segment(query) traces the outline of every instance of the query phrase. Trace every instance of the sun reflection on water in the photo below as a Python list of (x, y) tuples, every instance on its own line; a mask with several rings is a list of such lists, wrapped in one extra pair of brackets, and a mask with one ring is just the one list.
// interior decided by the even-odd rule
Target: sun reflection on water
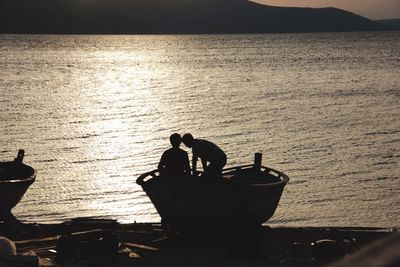
[[(7, 153), (21, 147), (27, 151), (26, 160), (38, 170), (37, 179), (14, 211), (19, 219), (40, 222), (55, 222), (78, 216), (105, 216), (129, 222), (138, 221), (157, 221), (159, 217), (141, 187), (134, 183), (138, 175), (155, 168), (162, 152), (169, 147), (168, 137), (173, 132), (192, 132), (194, 136), (209, 139), (220, 145), (228, 153), (228, 166), (250, 163), (255, 151), (263, 151), (266, 165), (284, 171), (292, 179), (271, 222), (304, 225), (336, 223), (341, 225), (362, 223), (376, 225), (381, 221), (390, 226), (398, 216), (396, 153), (398, 145), (399, 109), (397, 98), (399, 85), (396, 61), (399, 57), (398, 35), (391, 33), (351, 33), (323, 34), (183, 36), (17, 36), (0, 47), (4, 60), (0, 67), (2, 73), (0, 102), (1, 148)], [(368, 213), (368, 207), (394, 207), (390, 209), (373, 209), (374, 216)], [(333, 191), (338, 198), (326, 198), (324, 193)], [(377, 47), (385, 47), (385, 55), (377, 51)], [(313, 213), (303, 214), (308, 207)]]
[[(155, 167), (159, 157), (160, 151), (164, 149), (165, 140), (161, 140), (153, 134), (156, 128), (159, 133), (165, 132), (164, 136), (168, 141), (170, 130), (169, 120), (155, 119), (169, 112), (172, 106), (166, 106), (165, 103), (172, 103), (163, 101), (163, 92), (159, 90), (169, 81), (154, 78), (161, 77), (167, 73), (170, 66), (157, 64), (162, 55), (151, 55), (150, 65), (145, 66), (134, 63), (138, 61), (149, 60), (149, 53), (138, 53), (134, 52), (125, 53), (109, 51), (96, 54), (92, 61), (100, 63), (97, 67), (94, 63), (89, 71), (93, 74), (86, 77), (95, 77), (92, 81), (86, 80), (78, 99), (72, 100), (82, 102), (74, 105), (83, 107), (81, 114), (91, 119), (85, 123), (81, 124), (78, 131), (92, 134), (86, 145), (86, 155), (82, 155), (96, 170), (96, 176), (87, 173), (86, 186), (97, 191), (96, 197), (86, 200), (87, 206), (80, 209), (95, 210), (100, 215), (105, 216), (115, 214), (122, 220), (124, 213), (130, 221), (129, 214), (141, 214), (140, 218), (155, 220), (158, 216), (149, 201), (138, 203), (138, 193), (143, 194), (141, 190), (135, 183), (136, 177), (141, 173)], [(110, 63), (110, 68), (104, 68), (104, 62)]]

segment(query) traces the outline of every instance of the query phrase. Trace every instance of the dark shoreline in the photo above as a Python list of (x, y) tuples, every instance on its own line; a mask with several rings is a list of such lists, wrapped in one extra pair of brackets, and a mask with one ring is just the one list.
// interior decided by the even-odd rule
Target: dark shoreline
[[(357, 251), (370, 244), (397, 234), (397, 230), (389, 228), (353, 227), (275, 227), (263, 226), (256, 229), (243, 229), (237, 226), (234, 231), (218, 232), (202, 229), (194, 229), (189, 233), (179, 233), (164, 228), (158, 223), (145, 223), (119, 224), (112, 220), (92, 219), (79, 218), (62, 224), (16, 224), (0, 223), (0, 236), (4, 236), (12, 240), (16, 243), (18, 255), (32, 251), (40, 258), (39, 266), (55, 266), (56, 261), (70, 261), (75, 257), (89, 258), (95, 261), (101, 260), (104, 265), (98, 266), (130, 266), (135, 263), (141, 266), (169, 266), (168, 263), (180, 263), (173, 266), (211, 266), (217, 262), (221, 266), (231, 266), (237, 264), (257, 264), (271, 266), (321, 266)], [(291, 262), (303, 262), (309, 265), (281, 265), (282, 261)], [(321, 246), (317, 247), (318, 242), (322, 242)]]

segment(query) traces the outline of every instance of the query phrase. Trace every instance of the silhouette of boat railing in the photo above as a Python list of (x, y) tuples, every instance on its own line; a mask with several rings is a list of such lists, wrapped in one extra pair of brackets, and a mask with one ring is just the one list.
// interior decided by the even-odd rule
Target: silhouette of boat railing
[(168, 177), (160, 175), (158, 169), (143, 174), (135, 181), (142, 187), (160, 215), (163, 223), (181, 228), (190, 225), (190, 227), (201, 226), (201, 227), (231, 224), (259, 225), (269, 220), (273, 215), (277, 207), (284, 188), (289, 179), (284, 173), (261, 165), (261, 154), (254, 164), (231, 167), (223, 170), (223, 178), (211, 177), (203, 177), (202, 171), (197, 176), (192, 175)]
[(24, 155), (24, 150), (19, 150), (17, 157), (12, 161), (4, 162), (0, 162), (0, 220), (4, 220), (7, 221), (11, 220), (15, 220), (15, 217), (11, 214), (11, 210), (18, 204), (28, 189), (31, 184), (35, 181), (36, 175), (36, 171), (31, 167), (22, 163)]

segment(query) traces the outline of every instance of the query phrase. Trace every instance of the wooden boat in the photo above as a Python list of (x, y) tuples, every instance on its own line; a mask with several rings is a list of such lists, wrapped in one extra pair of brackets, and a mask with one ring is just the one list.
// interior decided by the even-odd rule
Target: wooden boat
[(281, 172), (261, 165), (261, 154), (257, 153), (254, 164), (223, 169), (223, 178), (212, 177), (206, 178), (200, 175), (167, 177), (163, 176), (156, 170), (141, 175), (136, 182), (142, 187), (160, 215), (163, 223), (180, 228), (187, 226), (193, 227), (198, 226), (205, 227), (209, 226), (214, 227), (228, 225), (260, 225), (272, 217), (277, 207), (285, 185), (289, 180), (288, 176)]
[(31, 167), (22, 163), (24, 155), (24, 150), (19, 150), (17, 157), (14, 161), (4, 162), (0, 162), (0, 219), (8, 220), (13, 218), (10, 210), (18, 204), (29, 187), (35, 180), (36, 175), (36, 171)]

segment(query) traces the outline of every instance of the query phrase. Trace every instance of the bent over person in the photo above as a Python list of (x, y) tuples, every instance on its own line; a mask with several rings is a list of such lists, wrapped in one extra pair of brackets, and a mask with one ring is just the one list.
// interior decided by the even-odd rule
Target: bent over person
[(186, 174), (190, 175), (190, 171), (189, 158), (187, 152), (179, 148), (182, 140), (180, 134), (175, 133), (170, 136), (170, 140), (172, 147), (164, 152), (161, 157), (158, 167), (159, 170), (162, 175), (174, 174), (175, 175)]
[(200, 158), (203, 166), (205, 176), (211, 176), (222, 177), (222, 170), (226, 164), (227, 158), (225, 152), (215, 144), (207, 140), (199, 139), (194, 139), (191, 134), (187, 133), (182, 138), (183, 142), (187, 147), (192, 148), (193, 157), (192, 155), (192, 165), (193, 173), (197, 172), (196, 171), (196, 166), (198, 158)]

